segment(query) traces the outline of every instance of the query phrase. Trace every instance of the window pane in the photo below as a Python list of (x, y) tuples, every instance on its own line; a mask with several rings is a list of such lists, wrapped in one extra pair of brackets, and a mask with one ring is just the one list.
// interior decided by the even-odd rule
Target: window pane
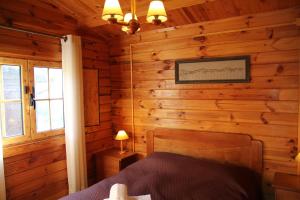
[(37, 132), (47, 131), (50, 130), (50, 120), (49, 105), (49, 101), (36, 101), (36, 122)]
[(49, 69), (49, 73), (50, 89), (50, 98), (62, 98), (62, 69)]
[(59, 129), (64, 127), (64, 122), (63, 105), (63, 100), (52, 100), (50, 101), (51, 115), (51, 129)]
[(18, 136), (23, 135), (23, 129), (22, 110), (22, 104), (19, 102), (14, 102), (10, 103), (6, 103), (2, 104), (4, 106), (5, 112), (5, 123), (6, 131), (5, 129), (6, 135), (6, 137)]
[(42, 68), (34, 67), (34, 75), (35, 93), (35, 98), (38, 99), (47, 99), (48, 97), (48, 68)]
[(21, 99), (21, 68), (20, 66), (6, 65), (2, 65), (2, 69), (3, 85), (4, 99)]

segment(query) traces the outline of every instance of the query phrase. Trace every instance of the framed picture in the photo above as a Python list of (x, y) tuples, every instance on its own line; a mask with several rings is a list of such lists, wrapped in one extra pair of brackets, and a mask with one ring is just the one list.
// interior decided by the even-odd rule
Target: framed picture
[(250, 82), (250, 56), (238, 56), (234, 57), (212, 58), (197, 59), (195, 60), (179, 60), (175, 62), (175, 80), (176, 84), (201, 83), (239, 83)]

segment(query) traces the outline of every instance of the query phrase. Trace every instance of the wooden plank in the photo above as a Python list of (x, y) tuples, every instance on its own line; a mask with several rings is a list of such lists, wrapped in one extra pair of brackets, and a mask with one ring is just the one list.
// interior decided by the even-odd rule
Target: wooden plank
[(123, 44), (129, 45), (131, 43), (147, 42), (157, 40), (162, 40), (166, 38), (175, 38), (191, 36), (202, 36), (210, 34), (218, 34), (228, 32), (235, 32), (246, 31), (251, 29), (260, 28), (271, 28), (281, 26), (291, 25), (295, 24), (295, 18), (299, 17), (299, 10), (300, 9), (297, 7), (286, 9), (270, 12), (260, 13), (252, 15), (248, 15), (230, 18), (212, 21), (196, 23), (182, 26), (178, 26), (173, 29), (168, 28), (164, 30), (158, 30), (142, 32), (135, 35), (129, 37), (125, 35), (122, 39)]
[(40, 155), (42, 155), (59, 151), (65, 151), (65, 144), (60, 145), (56, 146), (55, 146), (48, 148), (40, 150), (28, 152), (28, 153), (19, 154), (17, 155), (5, 158), (5, 163), (7, 164), (14, 163), (14, 162), (26, 159), (32, 159), (32, 157), (36, 157)]
[[(147, 52), (151, 52), (174, 49), (178, 49), (196, 46), (200, 46), (205, 47), (209, 46), (211, 48), (216, 47), (220, 45), (228, 45), (234, 43), (244, 43), (257, 41), (255, 42), (258, 47), (260, 42), (266, 44), (265, 49), (269, 45), (279, 50), (280, 48), (283, 49), (290, 48), (294, 45), (296, 45), (298, 41), (297, 37), (299, 34), (299, 30), (294, 26), (288, 26), (286, 27), (281, 27), (261, 29), (229, 33), (215, 35), (201, 36), (195, 37), (174, 38), (144, 43), (139, 44), (139, 43), (133, 45), (134, 52), (142, 53)], [(126, 46), (122, 48), (115, 47), (111, 49), (112, 56), (129, 55), (129, 48), (130, 47)], [(294, 40), (296, 43), (289, 43), (290, 40)], [(158, 42), (161, 45), (157, 45)]]
[[(170, 70), (162, 72), (150, 71), (139, 73), (134, 73), (134, 77), (136, 77), (134, 83), (134, 88), (141, 89), (141, 88), (145, 89), (167, 89), (169, 90), (178, 89), (182, 90), (187, 89), (197, 90), (204, 89), (215, 89), (219, 88), (230, 89), (273, 89), (278, 88), (276, 89), (283, 88), (298, 88), (298, 84), (299, 76), (262, 76), (258, 77), (252, 76), (250, 83), (237, 84), (227, 83), (222, 84), (218, 83), (206, 84), (176, 84), (174, 80), (175, 72)], [(127, 79), (127, 75), (125, 73), (121, 80), (114, 76), (115, 81), (112, 82), (112, 87), (121, 89), (125, 89), (129, 87), (130, 83), (129, 79)], [(145, 78), (141, 77), (148, 76)]]
[[(266, 149), (273, 150), (281, 150), (285, 152), (288, 152), (294, 150), (297, 146), (297, 138), (295, 137), (287, 137), (284, 135), (280, 137), (266, 136), (261, 136), (257, 135), (257, 136), (252, 137), (258, 140), (260, 140), (264, 142), (264, 146)], [(150, 126), (141, 126), (137, 125), (135, 126), (136, 132), (136, 142), (141, 148), (143, 144), (144, 149), (140, 150), (141, 152), (145, 152), (147, 142), (147, 138), (146, 134), (149, 132), (154, 131), (152, 130), (156, 127)], [(123, 124), (119, 123), (116, 127), (118, 129), (126, 129), (130, 128), (130, 125)], [(289, 157), (287, 159), (291, 160)], [(273, 156), (275, 155), (277, 154), (273, 154)]]
[(110, 104), (111, 100), (111, 97), (109, 96), (100, 96), (99, 99), (100, 99), (99, 104), (101, 105), (106, 104)]
[(60, 45), (60, 40), (54, 38), (50, 38), (45, 36), (30, 34), (14, 31), (9, 30), (5, 29), (0, 29), (0, 33), (1, 37), (7, 37), (19, 39), (24, 40), (30, 40), (40, 42), (42, 44)]
[(113, 140), (112, 135), (111, 135), (107, 137), (99, 140), (97, 140), (87, 143), (87, 147), (86, 149), (87, 153), (96, 153), (104, 150), (110, 148), (108, 147), (112, 147), (112, 144)]
[(65, 143), (65, 139), (64, 136), (58, 136), (54, 137), (49, 140), (42, 140), (29, 143), (22, 144), (18, 145), (4, 147), (4, 158), (6, 158), (14, 156), (21, 154), (27, 153), (44, 149), (53, 148), (53, 147), (61, 145)]
[[(100, 116), (101, 114), (101, 113), (110, 112), (111, 110), (111, 105), (109, 104), (103, 104), (101, 105), (100, 106)], [(101, 120), (102, 122), (102, 117)]]
[[(297, 118), (298, 114), (294, 113), (295, 114), (289, 113), (277, 113), (271, 112), (267, 113), (261, 112), (249, 112), (223, 111), (219, 110), (215, 111), (209, 111), (187, 110), (182, 110), (176, 109), (178, 110), (166, 109), (149, 109), (135, 108), (135, 117), (148, 118), (152, 117), (157, 118), (173, 119), (196, 120), (220, 121), (227, 122), (242, 122), (258, 124), (269, 124), (288, 125), (297, 126), (298, 124)], [(114, 108), (114, 116), (121, 116), (130, 117), (131, 115), (130, 110), (126, 109)]]
[(85, 132), (87, 133), (94, 132), (100, 130), (107, 129), (111, 128), (112, 124), (111, 121), (106, 121), (104, 122), (100, 122), (100, 125), (96, 126), (85, 127)]
[[(299, 154), (300, 144), (300, 100), (297, 102), (299, 103), (298, 112), (298, 146), (297, 150), (298, 148), (298, 152)], [(300, 160), (298, 160), (297, 163), (297, 174), (300, 175)], [(300, 49), (298, 53), (299, 54), (298, 56), (299, 60), (298, 61), (298, 69), (300, 74)], [(299, 89), (298, 93), (299, 91), (298, 95), (300, 95), (300, 80), (299, 82), (299, 86), (298, 91)], [(300, 75), (299, 76), (300, 78)]]
[[(291, 43), (278, 43), (278, 47), (273, 46), (272, 42), (260, 41), (256, 41), (240, 43), (234, 43), (221, 45), (211, 46), (199, 46), (175, 49), (162, 50), (158, 47), (154, 50), (150, 52), (141, 53), (134, 51), (133, 60), (134, 62), (151, 61), (155, 61), (173, 59), (188, 59), (206, 57), (216, 57), (238, 55), (243, 55), (259, 53), (266, 52), (270, 52), (278, 50), (286, 51), (290, 50), (294, 50), (298, 48), (297, 44), (299, 43), (298, 39), (292, 43), (296, 45), (291, 45)], [(116, 57), (116, 60), (121, 61), (129, 60), (129, 55), (122, 56)]]
[[(214, 131), (221, 132), (238, 133), (249, 134), (253, 136), (268, 136), (281, 137), (283, 132), (285, 133), (285, 137), (297, 137), (297, 126), (283, 125), (258, 124), (247, 123), (243, 122), (236, 123), (230, 122), (223, 122), (200, 120), (191, 120), (175, 119), (153, 118), (135, 118), (135, 125), (144, 126), (162, 127), (166, 128), (183, 129), (188, 129), (204, 131)], [(131, 118), (127, 117), (113, 117), (113, 122), (115, 123), (117, 122), (122, 124), (131, 125)], [(251, 129), (248, 128), (251, 127)]]
[(300, 26), (300, 18), (297, 18), (296, 21), (296, 25), (299, 26)]
[(101, 130), (93, 132), (86, 134), (86, 141), (87, 143), (92, 142), (98, 140), (105, 139), (112, 136), (112, 130), (110, 129), (103, 129), (105, 130)]
[(57, 152), (52, 152), (47, 154), (37, 155), (31, 157), (26, 159), (17, 161), (13, 163), (5, 164), (5, 176), (9, 176), (15, 174), (26, 171), (35, 167), (37, 167), (45, 165), (62, 160), (65, 160), (66, 158), (66, 152), (64, 151), (55, 151)]
[[(271, 101), (233, 100), (178, 100), (174, 99), (170, 100), (166, 100), (162, 99), (162, 100), (139, 99), (135, 101), (135, 108), (156, 109), (171, 109), (176, 110), (180, 109), (187, 110), (200, 110), (204, 111), (211, 110), (216, 110), (239, 111), (247, 111), (268, 112), (291, 113), (298, 113), (298, 105), (297, 101)], [(117, 99), (113, 100), (112, 104), (114, 108), (126, 108), (131, 106), (129, 100), (123, 99)]]
[[(173, 79), (174, 77), (175, 62), (172, 60), (167, 60), (163, 61), (150, 62), (138, 63), (134, 63), (134, 76), (135, 80), (146, 80), (148, 79), (152, 80), (159, 79)], [(272, 64), (251, 64), (251, 78), (258, 77), (263, 77), (270, 76), (268, 77), (277, 76), (298, 76), (298, 62), (292, 63), (279, 63)], [(120, 64), (118, 65), (111, 65), (111, 75), (112, 83), (117, 82), (122, 82), (122, 84), (126, 84), (126, 80), (128, 83), (130, 71), (130, 66), (127, 64)], [(143, 73), (147, 73), (147, 76), (143, 77), (139, 77), (136, 75), (142, 75)], [(120, 86), (118, 85), (117, 89), (120, 89)], [(129, 88), (131, 86), (125, 85)], [(114, 85), (111, 86), (114, 87)], [(254, 82), (256, 81), (251, 81)]]
[(50, 185), (50, 184), (65, 180), (66, 180), (67, 176), (67, 172), (66, 169), (60, 171), (49, 175), (39, 179), (32, 181), (31, 182), (22, 184), (13, 188), (8, 189), (8, 198), (14, 199), (15, 197), (19, 196), (33, 192), (36, 188), (40, 188), (44, 186)]
[[(65, 179), (60, 181), (46, 184), (44, 184), (36, 190), (31, 190), (33, 191), (27, 190), (31, 192), (15, 197), (14, 199), (17, 200), (31, 200), (36, 198), (37, 199), (45, 199), (50, 197), (51, 195), (56, 193), (60, 191), (64, 191), (68, 190), (68, 183), (67, 179)], [(41, 183), (37, 183), (38, 186)], [(56, 179), (58, 179), (57, 177)], [(46, 187), (43, 187), (44, 186)]]
[(6, 186), (8, 189), (11, 188), (15, 187), (22, 184), (30, 182), (37, 179), (42, 179), (43, 177), (64, 169), (66, 169), (66, 161), (64, 160), (62, 160), (60, 161), (39, 167), (28, 170), (24, 172), (19, 173), (11, 176), (6, 177)]
[(38, 59), (54, 61), (61, 61), (61, 55), (60, 51), (61, 51), (60, 45), (56, 39), (51, 39), (41, 36), (39, 37), (28, 34), (20, 33), (12, 31), (4, 30), (0, 30), (0, 55), (5, 56), (17, 58), (34, 59)]
[[(203, 89), (195, 91), (196, 90), (170, 90), (152, 89), (146, 90), (136, 89), (134, 93), (136, 99), (189, 99), (191, 100), (196, 99), (211, 100), (209, 99), (224, 100), (298, 100), (298, 93), (297, 89), (246, 89), (242, 90), (234, 89), (215, 89), (207, 90)], [(129, 94), (128, 90), (120, 90), (112, 94), (113, 99), (119, 97), (125, 98), (129, 98), (130, 94)]]

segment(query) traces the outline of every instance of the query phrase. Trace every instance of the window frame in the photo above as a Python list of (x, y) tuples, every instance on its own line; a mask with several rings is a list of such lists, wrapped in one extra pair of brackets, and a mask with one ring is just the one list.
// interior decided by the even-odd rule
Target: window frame
[[(37, 132), (36, 121), (36, 111), (33, 106), (30, 106), (30, 115), (31, 127), (30, 131), (32, 140), (36, 139), (40, 139), (49, 137), (54, 136), (61, 135), (65, 133), (65, 128), (40, 132)], [(30, 93), (33, 93), (32, 89), (34, 85), (34, 67), (46, 68), (61, 69), (62, 69), (62, 67), (61, 62), (47, 61), (28, 60), (29, 82), (29, 87)], [(62, 98), (64, 104), (64, 94)], [(64, 123), (65, 121), (65, 115), (64, 117)], [(49, 96), (49, 100), (50, 102), (50, 98)]]
[[(3, 139), (3, 144), (6, 145), (21, 143), (23, 143), (31, 140), (30, 127), (30, 115), (29, 100), (28, 81), (28, 65), (27, 60), (23, 59), (11, 58), (0, 57), (0, 65), (13, 65), (20, 66), (21, 70), (21, 93), (22, 111), (23, 131), (23, 135), (19, 136), (9, 137), (4, 137), (4, 132), (3, 134), (1, 129), (1, 134), (0, 134)], [(2, 83), (2, 74), (0, 71), (0, 80)], [(1, 117), (5, 113), (1, 110)], [(2, 95), (2, 91), (1, 94), (1, 99), (3, 99)], [(1, 127), (2, 129), (2, 124)]]

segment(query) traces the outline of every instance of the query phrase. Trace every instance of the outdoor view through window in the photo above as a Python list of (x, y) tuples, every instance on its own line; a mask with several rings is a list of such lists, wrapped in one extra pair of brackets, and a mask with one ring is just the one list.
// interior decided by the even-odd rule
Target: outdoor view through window
[(38, 67), (34, 67), (34, 80), (35, 86), (34, 93), (35, 91), (36, 114), (36, 120), (37, 132), (41, 132), (51, 130), (59, 129), (64, 127), (63, 103), (62, 80), (62, 69), (55, 69)]
[(23, 135), (23, 120), (22, 103), (21, 80), (21, 67), (13, 65), (1, 65), (1, 90), (2, 88), (1, 95), (1, 130), (4, 134), (4, 137), (11, 137), (16, 136)]

